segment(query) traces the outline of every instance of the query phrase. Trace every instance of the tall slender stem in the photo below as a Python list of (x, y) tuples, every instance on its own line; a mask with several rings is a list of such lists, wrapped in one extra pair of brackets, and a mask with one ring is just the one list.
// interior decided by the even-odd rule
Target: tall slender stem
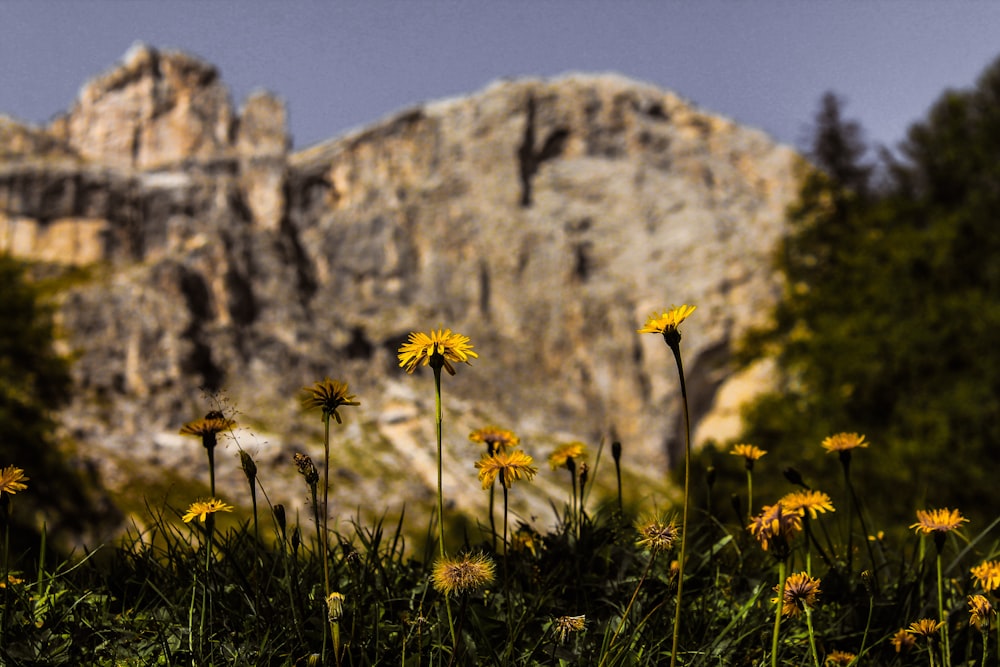
[(938, 602), (938, 611), (939, 619), (942, 623), (940, 632), (942, 639), (942, 646), (943, 653), (942, 665), (951, 666), (948, 621), (944, 609), (943, 584), (941, 549), (938, 547), (936, 559), (937, 584)]
[[(435, 416), (437, 451), (437, 474), (438, 508), (439, 554), (443, 561), (445, 557), (445, 545), (443, 487), (442, 407), (441, 396), (441, 371), (443, 364), (443, 360), (431, 364), (434, 373), (435, 385)], [(457, 640), (448, 596), (445, 596), (445, 603), (453, 645)]]
[(323, 560), (324, 580), (324, 599), (328, 598), (330, 592), (328, 546), (328, 524), (329, 482), (330, 420), (331, 414), (325, 410), (323, 414), (324, 428), (324, 471), (323, 494), (322, 532), (321, 551)]
[(689, 408), (682, 360), (679, 347), (679, 341), (672, 343), (667, 342), (673, 353), (678, 371), (683, 407), (685, 435), (684, 478), (684, 494), (682, 514), (682, 527), (679, 557), (678, 584), (672, 642), (671, 659), (670, 663), (671, 667), (676, 667), (679, 641), (681, 611), (686, 552), (686, 540), (689, 528), (688, 521), (690, 466), (690, 453), (691, 449)]
[(777, 601), (777, 606), (773, 630), (771, 662), (772, 667), (777, 667), (778, 663), (777, 659), (778, 653), (780, 627), (783, 610), (784, 591), (785, 589), (786, 567), (785, 560), (779, 560), (779, 585)]

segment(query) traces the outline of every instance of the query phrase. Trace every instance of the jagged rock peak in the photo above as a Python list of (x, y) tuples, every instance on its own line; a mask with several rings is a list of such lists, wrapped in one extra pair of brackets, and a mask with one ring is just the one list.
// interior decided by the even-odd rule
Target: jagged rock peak
[[(234, 156), (237, 123), (228, 88), (223, 83), (216, 67), (190, 54), (169, 50), (160, 50), (139, 42), (132, 46), (117, 65), (86, 83), (71, 110), (52, 123), (50, 133), (62, 140), (87, 160), (121, 168), (148, 169), (167, 167), (189, 160), (210, 161)], [(262, 122), (258, 112), (255, 125), (267, 125), (269, 135), (278, 138), (269, 142), (268, 152), (273, 153), (272, 144), (287, 144), (284, 107), (276, 98), (270, 97), (268, 106), (276, 115), (269, 124)]]

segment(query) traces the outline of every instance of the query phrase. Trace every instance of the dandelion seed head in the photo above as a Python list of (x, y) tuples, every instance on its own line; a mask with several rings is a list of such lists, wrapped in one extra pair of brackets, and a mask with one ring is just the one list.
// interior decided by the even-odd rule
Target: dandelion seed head
[(461, 594), (468, 593), (490, 584), (494, 580), (495, 564), (485, 554), (477, 553), (454, 558), (446, 557), (437, 560), (434, 566), (432, 576), (432, 584), (437, 591), (446, 595)]
[(676, 524), (672, 521), (668, 521), (654, 517), (640, 521), (637, 527), (639, 537), (637, 545), (654, 553), (669, 550), (679, 536), (680, 532)]

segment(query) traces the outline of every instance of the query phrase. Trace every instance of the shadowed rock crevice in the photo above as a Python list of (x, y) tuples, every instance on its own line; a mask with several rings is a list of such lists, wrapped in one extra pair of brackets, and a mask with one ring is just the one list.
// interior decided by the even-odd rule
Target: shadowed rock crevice
[(540, 148), (536, 148), (537, 132), (537, 103), (534, 97), (529, 95), (526, 105), (525, 116), (525, 126), (522, 141), (517, 153), (521, 187), (520, 206), (529, 208), (532, 204), (532, 182), (541, 164), (562, 155), (570, 130), (563, 128), (557, 128), (548, 134)]

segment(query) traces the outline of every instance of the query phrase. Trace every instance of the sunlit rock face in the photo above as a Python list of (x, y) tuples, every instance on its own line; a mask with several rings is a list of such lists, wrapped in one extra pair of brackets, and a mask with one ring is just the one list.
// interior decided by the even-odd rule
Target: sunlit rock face
[[(699, 306), (682, 328), (682, 345), (696, 431), (700, 440), (735, 436), (735, 411), (767, 374), (745, 375), (727, 392), (732, 345), (749, 326), (760, 322), (778, 294), (770, 257), (784, 231), (783, 211), (794, 195), (797, 155), (764, 134), (700, 110), (669, 92), (610, 74), (499, 82), (473, 95), (414, 107), (354, 133), (289, 155), (284, 106), (270, 94), (255, 94), (235, 114), (216, 70), (192, 57), (139, 46), (117, 67), (86, 85), (73, 109), (44, 134), (77, 157), (52, 163), (21, 154), (0, 165), (0, 230), (9, 249), (49, 261), (91, 266), (90, 277), (63, 293), (59, 316), (67, 347), (76, 353), (77, 400), (63, 415), (67, 430), (98, 463), (108, 484), (117, 488), (165, 470), (205, 479), (202, 447), (176, 434), (181, 424), (223, 404), (246, 429), (237, 433), (238, 444), (259, 457), (260, 476), (275, 501), (300, 506), (306, 493), (290, 461), (294, 450), (321, 456), (319, 414), (302, 414), (298, 390), (326, 376), (347, 381), (362, 406), (343, 409), (346, 425), (334, 428), (333, 498), (344, 513), (407, 509), (416, 515), (432, 501), (436, 480), (433, 379), (427, 370), (409, 376), (398, 369), (395, 352), (409, 331), (447, 327), (470, 336), (480, 357), (444, 379), (445, 490), (451, 506), (483, 518), (486, 497), (474, 477), (478, 451), (466, 438), (472, 429), (492, 423), (519, 432), (524, 449), (542, 461), (560, 441), (623, 442), (633, 501), (661, 493), (655, 485), (682, 445), (676, 368), (661, 337), (635, 333), (652, 311), (686, 303)], [(547, 497), (563, 498), (566, 471), (544, 472), (511, 496), (519, 512), (551, 517)], [(220, 485), (236, 498), (245, 482), (233, 456), (220, 455)], [(607, 452), (596, 475), (601, 483), (614, 483)]]

